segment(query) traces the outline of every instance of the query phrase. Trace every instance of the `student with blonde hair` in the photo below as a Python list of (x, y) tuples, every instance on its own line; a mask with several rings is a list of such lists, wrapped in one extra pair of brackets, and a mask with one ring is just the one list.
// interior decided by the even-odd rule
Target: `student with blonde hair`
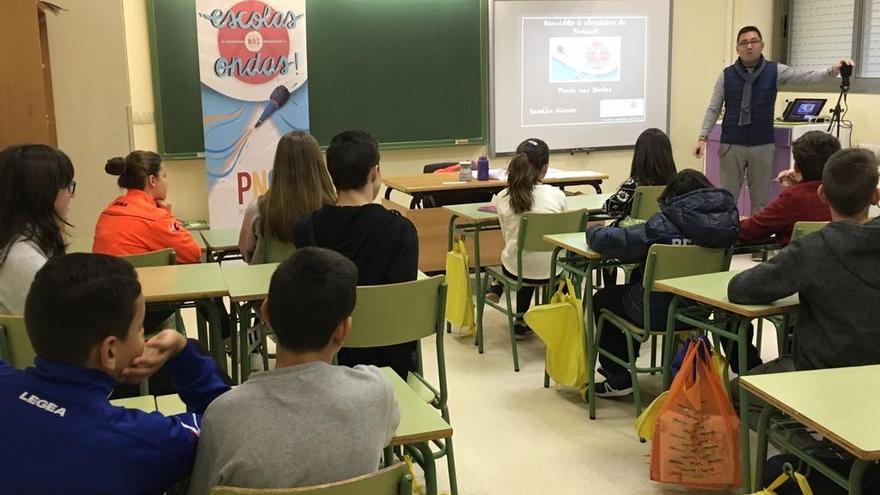
[(278, 143), (272, 171), (269, 190), (248, 205), (240, 230), (239, 247), (245, 261), (256, 264), (264, 262), (264, 242), (270, 239), (293, 244), (293, 226), (301, 218), (329, 204), (335, 204), (336, 194), (316, 138), (303, 131), (293, 131), (284, 135)]

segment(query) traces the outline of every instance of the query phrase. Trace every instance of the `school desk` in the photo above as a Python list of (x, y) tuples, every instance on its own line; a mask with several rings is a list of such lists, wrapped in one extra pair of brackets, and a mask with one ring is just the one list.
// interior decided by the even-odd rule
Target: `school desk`
[(157, 411), (155, 397), (151, 395), (144, 395), (146, 396), (141, 396), (118, 399), (111, 400), (110, 404), (114, 406), (140, 410), (148, 413)]
[[(191, 303), (202, 310), (198, 315), (199, 331), (199, 340), (206, 344), (223, 372), (227, 370), (226, 357), (220, 329), (220, 315), (213, 298), (221, 298), (229, 294), (219, 264), (208, 263), (136, 268), (146, 304), (150, 307), (168, 307), (176, 309), (186, 304)], [(202, 314), (207, 315), (207, 330), (204, 326)]]
[[(413, 197), (409, 208), (415, 208), (422, 203), (424, 196), (430, 194), (457, 191), (486, 192), (496, 193), (507, 187), (506, 180), (491, 179), (483, 181), (475, 180), (463, 182), (458, 180), (458, 173), (439, 173), (435, 174), (422, 174), (401, 176), (383, 177), (382, 180), (386, 187), (385, 198), (389, 200), (393, 189)], [(601, 185), (602, 181), (609, 178), (607, 174), (589, 171), (564, 171), (559, 170), (548, 174), (541, 182), (560, 187), (579, 185), (590, 185), (595, 189), (597, 194), (602, 194)]]
[[(727, 295), (729, 281), (738, 273), (730, 271), (655, 281), (655, 288), (675, 294), (669, 308), (667, 327), (672, 327), (677, 320), (689, 325), (738, 342), (738, 363), (747, 363), (748, 332), (752, 319), (787, 315), (797, 312), (799, 303), (797, 296), (791, 296), (766, 305), (744, 305), (731, 302)], [(751, 480), (748, 415), (748, 394), (743, 394), (740, 398), (741, 438), (744, 493), (751, 493)], [(689, 316), (686, 308), (679, 310), (683, 298), (695, 301), (716, 310), (714, 318), (710, 321)], [(668, 389), (671, 379), (671, 358), (664, 361), (663, 388)], [(730, 324), (736, 325), (736, 330), (732, 332), (728, 329)]]
[[(769, 437), (773, 438), (774, 443), (820, 471), (852, 494), (858, 495), (862, 493), (862, 479), (866, 468), (880, 459), (880, 430), (876, 425), (880, 399), (872, 392), (880, 388), (880, 365), (745, 376), (739, 382), (743, 390), (763, 400), (767, 404), (760, 417), (758, 432), (756, 478), (760, 484), (767, 455), (767, 445)], [(854, 456), (855, 461), (846, 477), (830, 468), (808, 452), (792, 444), (784, 434), (769, 430), (770, 418), (775, 410), (795, 419), (799, 423), (819, 433)]]
[[(589, 374), (595, 370), (592, 348), (595, 344), (595, 322), (593, 312), (593, 272), (600, 267), (618, 265), (616, 260), (605, 258), (599, 253), (590, 249), (587, 244), (585, 232), (570, 233), (547, 235), (543, 237), (544, 241), (555, 246), (551, 258), (551, 273), (554, 277), (554, 284), (549, 285), (551, 290), (555, 287), (556, 269), (561, 267), (563, 275), (567, 273), (583, 279), (585, 284), (582, 298), (585, 320), (587, 368)], [(596, 405), (594, 400), (588, 404), (589, 418), (596, 419)], [(549, 386), (549, 378), (545, 373), (545, 386)], [(562, 250), (567, 254), (563, 257), (559, 256)], [(550, 293), (545, 298), (549, 300)]]
[[(272, 275), (279, 263), (249, 265), (221, 265), (221, 270), (229, 294), (231, 305), (230, 313), (231, 345), (233, 368), (231, 374), (234, 383), (240, 383), (245, 381), (250, 373), (249, 350), (247, 331), (251, 321), (250, 311), (259, 311), (258, 304), (267, 297)], [(264, 332), (260, 332), (261, 344), (266, 346), (266, 337)], [(264, 356), (264, 368), (268, 365)]]
[[(472, 204), (452, 205), (442, 207), (451, 213), (448, 224), (447, 241), (447, 251), (451, 251), (456, 235), (461, 235), (464, 239), (472, 235), (473, 243), (473, 252), (468, 253), (472, 257), (475, 276), (475, 294), (482, 294), (483, 289), (480, 274), (483, 267), (480, 250), (480, 236), (482, 232), (500, 229), (497, 213), (480, 210), (491, 205), (488, 203), (470, 203)], [(566, 197), (566, 209), (570, 211), (582, 209), (592, 212), (600, 211), (610, 194), (592, 194), (590, 195), (575, 195)], [(483, 344), (482, 321), (483, 307), (480, 303), (481, 299), (477, 297), (477, 328), (475, 342), (481, 354), (484, 350)]]
[(215, 261), (220, 262), (230, 259), (240, 259), (240, 252), (238, 244), (239, 238), (239, 228), (225, 228), (223, 229), (211, 229), (198, 231), (193, 233), (193, 237), (201, 237), (202, 241), (203, 239), (207, 262), (211, 262)]

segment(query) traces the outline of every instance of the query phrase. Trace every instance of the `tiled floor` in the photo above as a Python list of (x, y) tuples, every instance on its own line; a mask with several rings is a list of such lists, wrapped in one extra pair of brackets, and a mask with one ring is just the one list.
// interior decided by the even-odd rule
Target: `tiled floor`
[[(544, 345), (535, 337), (519, 344), (520, 372), (514, 372), (505, 318), (498, 312), (488, 309), (485, 316), (485, 354), (479, 355), (472, 338), (446, 334), (444, 341), (459, 492), (463, 495), (532, 494), (687, 494), (704, 492), (663, 485), (650, 481), (648, 473), (650, 443), (639, 443), (633, 426), (634, 414), (631, 399), (599, 400), (596, 421), (588, 420), (586, 405), (574, 389), (543, 388)], [(426, 375), (430, 378), (436, 377), (435, 343), (434, 339), (424, 339), (422, 345)], [(646, 376), (642, 381), (646, 404), (660, 389), (660, 376)], [(776, 356), (775, 335), (769, 331), (765, 335), (762, 353), (767, 358)], [(438, 468), (441, 493), (449, 493), (445, 462), (440, 460)], [(732, 269), (739, 270), (754, 265), (748, 256), (736, 256)], [(643, 348), (643, 358), (647, 358), (649, 347)]]

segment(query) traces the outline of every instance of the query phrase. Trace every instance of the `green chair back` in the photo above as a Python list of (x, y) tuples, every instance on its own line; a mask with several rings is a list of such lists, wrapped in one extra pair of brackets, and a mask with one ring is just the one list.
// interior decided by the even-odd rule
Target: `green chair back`
[(24, 318), (19, 316), (0, 316), (0, 357), (13, 367), (20, 369), (33, 366), (35, 354), (27, 333)]
[(730, 270), (731, 249), (710, 248), (695, 246), (679, 246), (654, 244), (649, 250), (643, 280), (643, 285), (646, 289), (643, 294), (643, 329), (650, 329), (650, 292), (659, 291), (655, 286), (653, 282), (660, 280), (719, 272)]
[(586, 220), (586, 209), (576, 210), (558, 213), (524, 213), (521, 219), (518, 243), (520, 251), (551, 251), (556, 247), (543, 241), (543, 236), (547, 235), (583, 231)]
[(795, 223), (792, 231), (791, 240), (793, 241), (803, 237), (811, 233), (819, 231), (826, 226), (829, 222), (809, 221), (800, 221)]
[(175, 265), (176, 263), (176, 257), (175, 252), (171, 247), (157, 251), (134, 255), (123, 256), (123, 258), (136, 268)]
[(384, 346), (413, 341), (432, 335), (442, 334), (445, 317), (445, 298), (446, 286), (442, 275), (409, 282), (376, 286), (358, 286), (357, 291), (357, 302), (352, 316), (353, 328), (344, 346), (356, 348)]
[(660, 208), (658, 199), (666, 186), (638, 186), (635, 190), (633, 198), (632, 207), (630, 217), (638, 219), (647, 220), (654, 214), (660, 212)]
[(266, 238), (263, 244), (264, 248), (264, 262), (268, 263), (281, 262), (287, 259), (296, 249), (292, 243), (286, 243), (278, 240), (270, 236), (271, 237)]
[(259, 489), (218, 486), (211, 489), (209, 495), (405, 495), (412, 495), (412, 478), (405, 464), (400, 463), (373, 473), (354, 478), (333, 483), (308, 487), (285, 489)]

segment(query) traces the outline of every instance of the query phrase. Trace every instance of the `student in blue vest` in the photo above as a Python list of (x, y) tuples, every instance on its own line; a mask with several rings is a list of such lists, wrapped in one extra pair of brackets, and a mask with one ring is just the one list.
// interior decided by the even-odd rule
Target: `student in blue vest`
[[(88, 493), (137, 494), (161, 493), (191, 473), (200, 430), (200, 416), (213, 399), (228, 389), (211, 357), (201, 355), (192, 344), (174, 330), (164, 330), (145, 343), (142, 324), (146, 310), (135, 268), (124, 260), (106, 255), (81, 253), (52, 257), (36, 274), (25, 304), (25, 321), (30, 340), (37, 356), (33, 367), (16, 371), (0, 360), (0, 444), (6, 453), (0, 463), (0, 494)], [(164, 367), (170, 373), (188, 412), (171, 416), (112, 406), (107, 399), (116, 382), (137, 383)]]
[(829, 68), (815, 71), (795, 69), (783, 64), (767, 60), (762, 55), (764, 44), (760, 30), (754, 26), (744, 26), (738, 33), (736, 47), (738, 58), (735, 63), (725, 68), (716, 81), (711, 99), (705, 114), (698, 140), (692, 151), (696, 159), (704, 156), (707, 139), (723, 107), (724, 112), (719, 152), (721, 186), (731, 192), (737, 201), (744, 178), (748, 178), (752, 215), (758, 212), (767, 204), (768, 190), (772, 179), (772, 168), (775, 146), (773, 125), (777, 87), (785, 85), (809, 85), (827, 82), (838, 76), (843, 64), (855, 66), (851, 59), (842, 59)]

